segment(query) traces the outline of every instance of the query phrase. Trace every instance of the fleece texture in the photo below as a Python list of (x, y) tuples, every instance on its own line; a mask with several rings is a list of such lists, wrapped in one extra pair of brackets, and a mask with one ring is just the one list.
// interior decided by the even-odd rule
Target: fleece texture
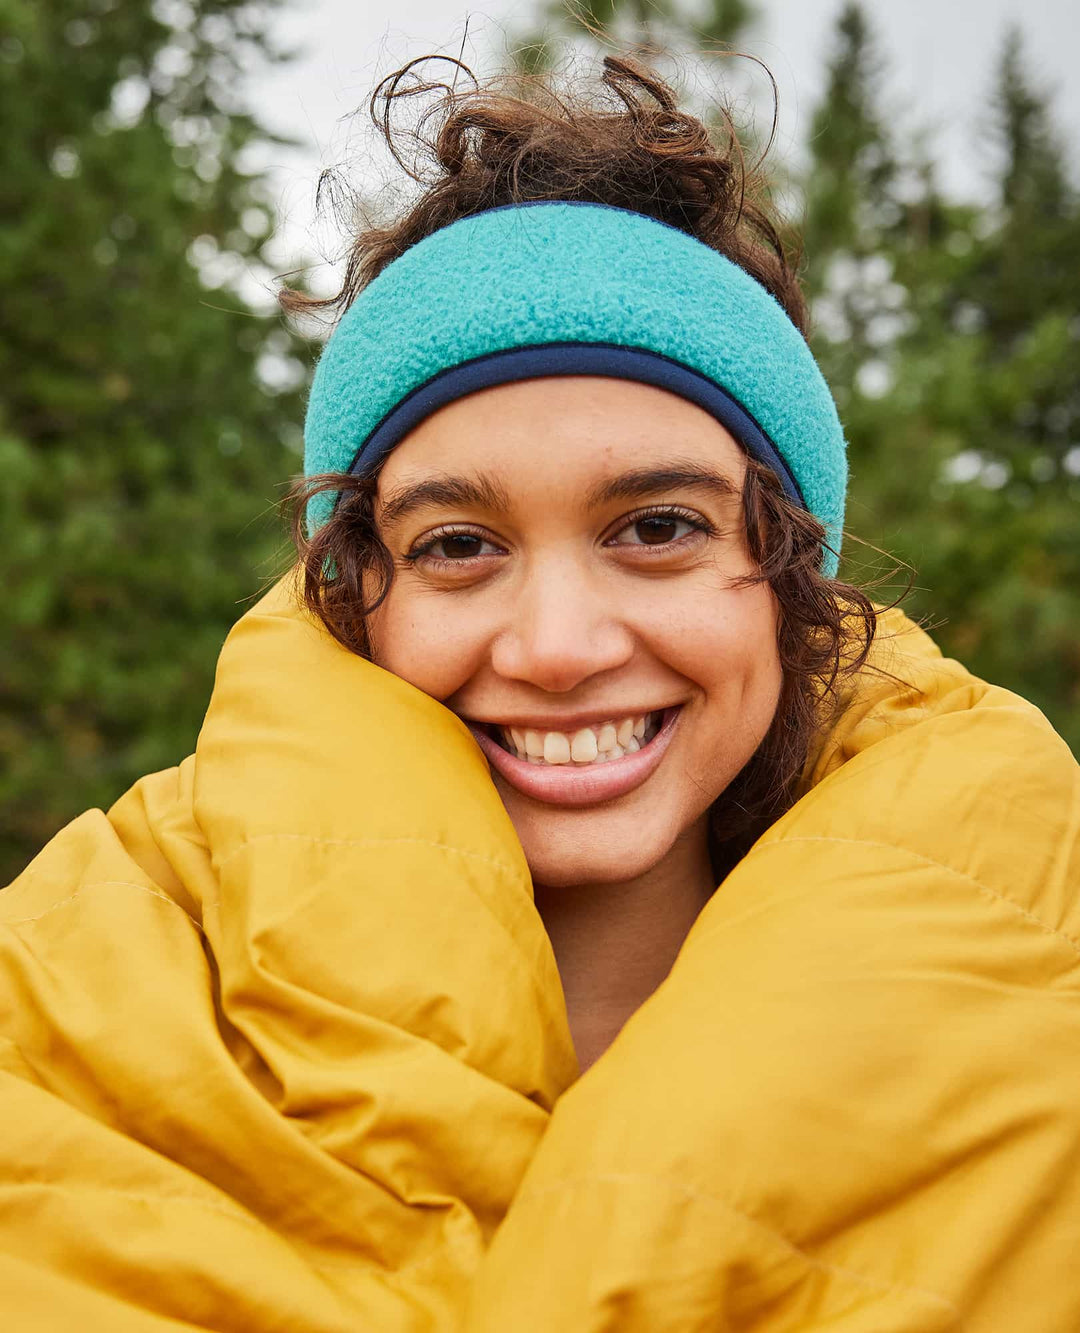
[[(362, 470), (365, 446), (401, 405), (452, 369), (515, 349), (556, 345), (638, 349), (666, 359), (719, 387), (757, 426), (783, 460), (808, 510), (824, 523), (833, 552), (839, 550), (847, 476), (845, 438), (830, 391), (804, 339), (775, 298), (735, 263), (679, 230), (632, 211), (587, 203), (545, 202), (490, 210), (459, 220), (427, 237), (390, 264), (356, 299), (327, 343), (314, 376), (305, 429), (305, 473)], [(316, 528), (332, 511), (333, 494), (313, 500), (308, 523)], [(826, 553), (825, 573), (835, 574), (836, 555)], [(459, 377), (462, 393), (469, 392), (469, 377)]]

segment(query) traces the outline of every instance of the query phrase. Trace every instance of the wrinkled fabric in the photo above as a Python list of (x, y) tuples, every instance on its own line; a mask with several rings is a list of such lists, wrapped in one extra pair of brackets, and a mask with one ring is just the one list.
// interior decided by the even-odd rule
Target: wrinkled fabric
[(9, 1327), (39, 1330), (416, 1331), (578, 1333), (713, 1330), (795, 1333), (1077, 1332), (1080, 1318), (1080, 774), (1066, 748), (1033, 706), (973, 678), (896, 613), (806, 775), (806, 792), (725, 880), (693, 928), (670, 975), (588, 1073), (579, 1078), (554, 957), (532, 900), (526, 863), (476, 744), (456, 717), (402, 681), (343, 651), (305, 617), (287, 580), (239, 622), (226, 644), (196, 755), (65, 828), (0, 898), (0, 1301)]

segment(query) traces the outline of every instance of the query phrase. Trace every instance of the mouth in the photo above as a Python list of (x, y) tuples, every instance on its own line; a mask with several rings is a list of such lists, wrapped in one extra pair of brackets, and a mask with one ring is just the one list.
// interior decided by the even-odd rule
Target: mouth
[(569, 806), (593, 805), (619, 798), (643, 784), (657, 768), (673, 738), (682, 709), (676, 706), (596, 722), (569, 730), (518, 727), (507, 724), (467, 722), (470, 729), (496, 774), (520, 793), (544, 803)]
[(603, 764), (640, 751), (652, 741), (660, 729), (664, 709), (635, 716), (629, 716), (567, 731), (525, 729), (495, 724), (488, 726), (488, 734), (505, 750), (517, 758), (533, 764), (550, 766)]

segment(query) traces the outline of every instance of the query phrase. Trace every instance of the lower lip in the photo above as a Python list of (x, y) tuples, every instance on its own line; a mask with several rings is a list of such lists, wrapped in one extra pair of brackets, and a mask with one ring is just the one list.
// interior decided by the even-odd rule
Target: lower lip
[(479, 727), (470, 726), (470, 730), (495, 771), (520, 793), (547, 804), (578, 807), (598, 804), (619, 798), (643, 784), (657, 768), (672, 740), (682, 708), (665, 709), (659, 730), (650, 742), (636, 753), (602, 763), (553, 765), (532, 764), (511, 754)]

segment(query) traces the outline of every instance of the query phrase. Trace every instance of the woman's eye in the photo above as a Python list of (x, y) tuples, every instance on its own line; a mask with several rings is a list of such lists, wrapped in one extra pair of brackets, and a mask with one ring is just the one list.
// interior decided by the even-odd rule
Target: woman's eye
[(438, 558), (457, 559), (473, 557), (479, 554), (484, 544), (482, 539), (472, 534), (465, 533), (447, 536), (438, 540), (431, 549)]
[(437, 561), (458, 562), (495, 552), (497, 548), (489, 541), (476, 534), (467, 532), (446, 533), (426, 544), (414, 553), (413, 558), (429, 557)]
[(659, 546), (671, 543), (696, 531), (701, 531), (700, 527), (686, 519), (674, 514), (657, 514), (636, 519), (617, 534), (613, 544)]

